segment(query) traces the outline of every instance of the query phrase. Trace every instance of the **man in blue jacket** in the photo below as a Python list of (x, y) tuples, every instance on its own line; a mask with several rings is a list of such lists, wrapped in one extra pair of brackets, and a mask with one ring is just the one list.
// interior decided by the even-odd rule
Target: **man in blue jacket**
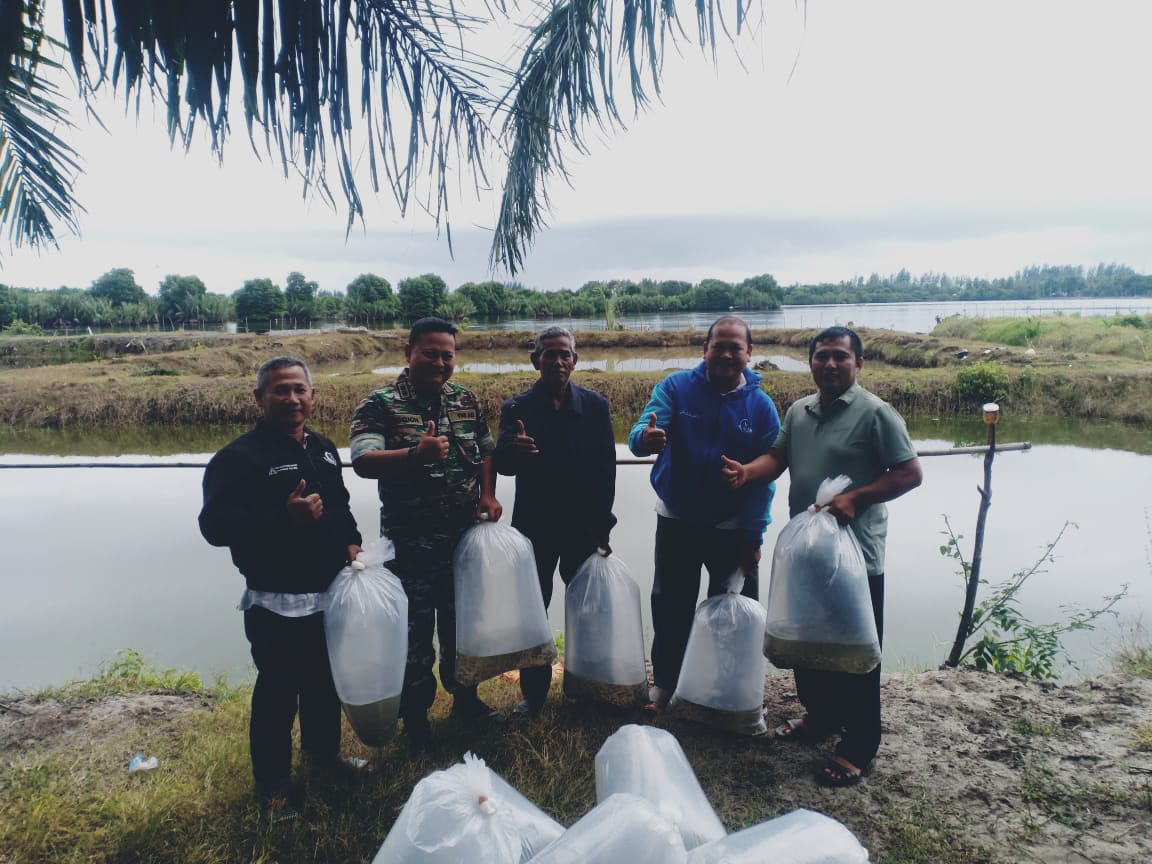
[(702, 565), (709, 572), (708, 596), (722, 593), (725, 580), (738, 568), (745, 578), (742, 594), (758, 600), (758, 563), (774, 490), (771, 484), (753, 484), (732, 490), (722, 473), (722, 456), (745, 462), (734, 453), (761, 455), (773, 444), (781, 426), (774, 402), (759, 388), (761, 377), (748, 366), (752, 347), (750, 327), (737, 316), (722, 316), (711, 325), (706, 338), (703, 362), (692, 370), (676, 372), (658, 384), (629, 437), (629, 448), (636, 456), (659, 454), (650, 476), (658, 497), (654, 580), (651, 599), (654, 636), (652, 648), (653, 682), (650, 711), (665, 708), (676, 686), (696, 606)]

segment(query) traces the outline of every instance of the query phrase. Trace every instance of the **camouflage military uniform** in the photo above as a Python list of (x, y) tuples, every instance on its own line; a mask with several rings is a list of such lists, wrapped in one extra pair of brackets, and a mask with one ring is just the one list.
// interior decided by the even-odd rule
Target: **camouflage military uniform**
[(431, 420), (436, 423), (437, 434), (446, 435), (451, 443), (446, 461), (413, 468), (410, 473), (378, 481), (381, 510), (381, 532), (396, 544), (396, 560), (389, 565), (402, 582), (409, 600), (409, 648), (400, 710), (424, 711), (434, 702), (436, 685), (432, 670), (436, 658), (432, 635), (439, 626), (441, 680), (448, 691), (460, 689), (455, 680), (455, 617), (452, 557), (461, 533), (472, 524), (480, 493), (479, 464), (496, 448), (484, 413), (472, 391), (448, 380), (434, 400), (420, 400), (404, 370), (395, 383), (384, 386), (364, 399), (354, 413), (351, 429), (351, 460), (371, 451), (405, 449), (417, 444)]

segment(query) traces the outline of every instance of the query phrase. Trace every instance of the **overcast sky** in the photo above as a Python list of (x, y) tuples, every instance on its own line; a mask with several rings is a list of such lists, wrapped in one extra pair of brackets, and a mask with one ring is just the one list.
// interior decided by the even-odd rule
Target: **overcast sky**
[[(669, 59), (663, 99), (617, 134), (594, 139), (591, 154), (573, 159), (571, 183), (553, 185), (550, 227), (538, 238), (519, 280), (537, 289), (577, 288), (592, 278), (738, 278), (768, 272), (785, 285), (908, 270), (999, 277), (1031, 264), (1121, 263), (1152, 273), (1152, 114), (1150, 110), (1152, 1), (960, 0), (808, 0), (765, 0), (765, 20), (755, 40), (740, 40), (741, 65), (732, 49), (721, 51), (717, 68), (687, 44), (682, 58)], [(366, 200), (366, 231), (357, 227), (345, 243), (345, 212), (302, 198), (298, 179), (283, 179), (276, 161), (256, 162), (247, 144), (238, 102), (223, 167), (201, 145), (189, 156), (169, 151), (161, 117), (145, 107), (141, 122), (123, 118), (122, 99), (101, 109), (110, 134), (80, 118), (74, 140), (86, 163), (76, 191), (84, 207), (81, 238), (65, 237), (58, 252), (2, 249), (0, 282), (27, 287), (86, 286), (113, 267), (129, 267), (150, 293), (167, 273), (197, 274), (213, 292), (231, 293), (247, 278), (268, 276), (281, 285), (293, 269), (337, 291), (363, 271), (396, 281), (425, 272), (438, 272), (451, 285), (508, 275), (488, 272), (487, 259), (498, 190), (478, 200), (469, 191), (451, 205), (455, 259), (426, 216), (401, 219), (387, 196)]]

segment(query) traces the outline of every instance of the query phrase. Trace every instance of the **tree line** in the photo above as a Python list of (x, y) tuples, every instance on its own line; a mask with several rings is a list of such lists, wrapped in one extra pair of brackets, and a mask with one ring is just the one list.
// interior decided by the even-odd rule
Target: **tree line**
[(514, 282), (467, 282), (450, 291), (442, 277), (432, 273), (401, 279), (396, 286), (377, 274), (360, 274), (341, 291), (324, 290), (299, 272), (289, 273), (283, 287), (268, 278), (250, 279), (230, 295), (210, 292), (198, 276), (167, 275), (153, 296), (138, 284), (131, 269), (118, 268), (101, 275), (86, 289), (68, 287), (40, 290), (0, 285), (0, 328), (13, 334), (90, 327), (155, 327), (170, 329), (236, 322), (240, 329), (298, 328), (325, 321), (370, 324), (408, 322), (432, 314), (459, 321), (471, 318), (604, 318), (611, 327), (615, 316), (664, 312), (774, 309), (786, 304), (898, 302), (944, 300), (1036, 299), (1054, 297), (1120, 297), (1152, 295), (1152, 278), (1119, 264), (1101, 264), (1093, 267), (1051, 266), (1028, 267), (1007, 278), (986, 279), (930, 273), (912, 277), (906, 269), (889, 276), (872, 275), (834, 283), (779, 285), (771, 275), (763, 274), (735, 282), (707, 278), (695, 284), (681, 280), (590, 280), (577, 290), (539, 291)]
[(362, 274), (349, 283), (343, 292), (324, 290), (299, 272), (289, 273), (283, 288), (268, 278), (249, 279), (231, 295), (211, 293), (198, 276), (168, 275), (160, 282), (156, 295), (147, 294), (130, 269), (118, 268), (101, 275), (86, 289), (63, 287), (52, 291), (0, 286), (0, 328), (17, 333), (89, 327), (129, 327), (152, 326), (169, 329), (235, 321), (240, 329), (256, 329), (309, 327), (315, 322), (345, 322), (353, 324), (409, 322), (432, 314), (458, 321), (474, 317), (527, 317), (536, 318), (601, 317), (649, 311), (701, 311), (779, 309), (780, 291), (771, 275), (751, 277), (737, 284), (708, 278), (695, 285), (681, 281), (589, 281), (578, 290), (538, 291), (513, 282), (467, 282), (451, 291), (440, 276), (430, 273), (399, 280), (394, 290), (389, 280), (374, 274)]

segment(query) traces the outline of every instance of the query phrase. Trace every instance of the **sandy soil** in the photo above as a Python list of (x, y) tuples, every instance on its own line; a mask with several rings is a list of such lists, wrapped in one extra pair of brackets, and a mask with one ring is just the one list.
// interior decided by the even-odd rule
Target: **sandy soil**
[[(809, 779), (832, 745), (778, 744), (771, 748), (782, 792), (796, 803), (834, 815), (870, 842), (873, 853), (884, 842), (883, 825), (892, 803), (923, 804), (926, 812), (956, 829), (972, 844), (991, 850), (996, 860), (1058, 864), (1065, 862), (1152, 862), (1152, 752), (1138, 749), (1134, 729), (1152, 722), (1152, 681), (1111, 674), (1079, 685), (1059, 687), (1020, 677), (961, 670), (887, 676), (883, 683), (884, 738), (879, 756), (861, 785), (847, 790), (824, 790)], [(801, 713), (788, 677), (769, 679), (767, 710), (770, 722)]]
[[(1152, 723), (1152, 681), (1111, 674), (1077, 685), (1059, 687), (1013, 676), (986, 674), (968, 670), (887, 676), (884, 681), (885, 739), (873, 770), (853, 789), (827, 790), (814, 783), (814, 772), (832, 745), (788, 742), (723, 748), (733, 759), (721, 786), (707, 789), (716, 809), (743, 794), (769, 795), (784, 811), (804, 806), (830, 814), (852, 828), (876, 856), (892, 841), (891, 814), (916, 810), (937, 826), (947, 826), (979, 850), (979, 861), (1119, 864), (1152, 861), (1152, 752), (1140, 748), (1134, 730)], [(28, 697), (0, 697), (0, 765), (34, 749), (60, 751), (89, 746), (95, 740), (121, 735), (135, 725), (173, 722), (191, 712), (211, 709), (210, 697), (157, 693), (65, 703)], [(770, 723), (799, 714), (789, 676), (768, 678), (766, 711)]]

